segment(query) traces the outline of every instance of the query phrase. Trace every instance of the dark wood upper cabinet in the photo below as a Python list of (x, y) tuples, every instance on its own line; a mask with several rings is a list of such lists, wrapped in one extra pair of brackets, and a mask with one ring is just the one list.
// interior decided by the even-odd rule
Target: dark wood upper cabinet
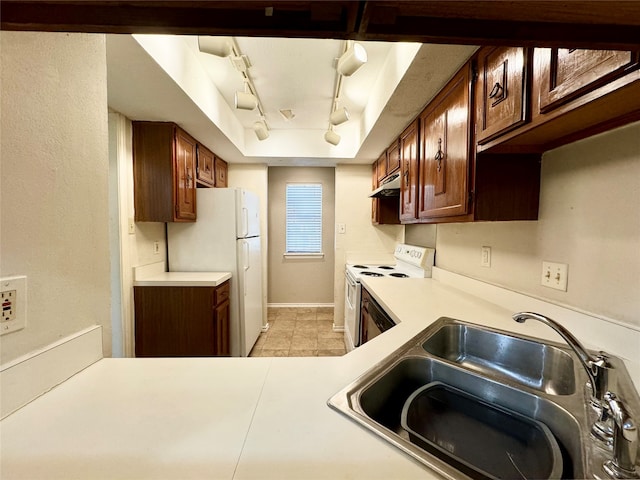
[(485, 47), (478, 52), (477, 63), (478, 74), (475, 93), (476, 99), (476, 139), (479, 144), (483, 144), (523, 124), (528, 120), (530, 89), (530, 77), (532, 58), (531, 49), (516, 47)]
[(198, 144), (197, 147), (196, 178), (197, 186), (210, 187), (215, 187), (215, 177), (214, 170), (215, 156), (212, 152), (202, 145)]
[(469, 184), (471, 152), (470, 75), (470, 65), (464, 66), (427, 107), (420, 116), (420, 193), (419, 218), (428, 218), (465, 215), (469, 208)]
[(400, 141), (401, 140), (397, 139), (389, 146), (386, 153), (387, 167), (387, 175), (396, 172), (400, 167), (400, 160), (401, 156), (400, 149)]
[(376, 162), (377, 175), (378, 185), (384, 180), (387, 175), (387, 156), (385, 150), (380, 156)]
[(175, 124), (166, 122), (133, 122), (133, 153), (135, 221), (169, 222), (196, 221), (195, 179), (196, 159), (196, 141)]
[(539, 105), (540, 112), (545, 113), (577, 97), (595, 89), (625, 74), (628, 70), (637, 64), (637, 54), (629, 51), (598, 50), (570, 49), (553, 48), (542, 50), (541, 54), (545, 55), (544, 67), (538, 80), (540, 82)]
[(419, 197), (418, 188), (419, 162), (418, 141), (419, 137), (418, 124), (417, 119), (410, 124), (400, 136), (401, 173), (400, 206), (400, 219), (402, 223), (412, 223), (417, 221), (418, 215), (418, 203)]
[(228, 170), (228, 166), (227, 162), (220, 158), (216, 156), (215, 159), (215, 181), (214, 186), (217, 188), (226, 188), (228, 185), (227, 176)]
[[(372, 224), (376, 225), (393, 224), (400, 224), (399, 211), (399, 196), (390, 196), (392, 197), (372, 198), (371, 200), (372, 204), (371, 215)], [(376, 189), (379, 185), (378, 174), (378, 161), (372, 163), (372, 189)]]

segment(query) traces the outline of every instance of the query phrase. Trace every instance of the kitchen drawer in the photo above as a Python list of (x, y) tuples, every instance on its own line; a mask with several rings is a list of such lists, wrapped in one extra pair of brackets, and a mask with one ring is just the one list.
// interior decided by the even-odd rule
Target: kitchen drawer
[(223, 284), (217, 287), (214, 292), (214, 305), (219, 305), (225, 301), (229, 299), (230, 286), (228, 281)]

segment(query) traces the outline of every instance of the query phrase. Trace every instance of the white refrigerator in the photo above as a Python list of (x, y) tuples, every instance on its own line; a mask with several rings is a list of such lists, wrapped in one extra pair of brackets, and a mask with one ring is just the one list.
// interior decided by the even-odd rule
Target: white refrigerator
[(247, 356), (260, 334), (263, 322), (263, 307), (259, 199), (253, 192), (237, 188), (199, 188), (196, 193), (197, 219), (195, 223), (167, 223), (168, 259), (170, 271), (229, 271), (232, 275), (230, 282), (230, 316), (231, 356)]

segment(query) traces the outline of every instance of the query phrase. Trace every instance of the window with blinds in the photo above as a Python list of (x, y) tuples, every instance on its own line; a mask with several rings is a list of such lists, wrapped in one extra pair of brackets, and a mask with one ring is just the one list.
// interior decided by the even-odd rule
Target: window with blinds
[(317, 183), (311, 184), (292, 184), (286, 184), (286, 253), (298, 254), (321, 253), (322, 249), (322, 184)]

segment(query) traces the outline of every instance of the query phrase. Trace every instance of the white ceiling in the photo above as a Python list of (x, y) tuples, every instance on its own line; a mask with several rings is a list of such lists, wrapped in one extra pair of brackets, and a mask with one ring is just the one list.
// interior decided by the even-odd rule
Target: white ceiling
[[(199, 52), (197, 37), (149, 36), (158, 37), (157, 51), (147, 45), (147, 36), (107, 35), (108, 106), (134, 120), (174, 121), (227, 161), (248, 163), (263, 162), (273, 165), (324, 165), (342, 163), (370, 163), (391, 142), (474, 51), (476, 47), (437, 45), (422, 45), (411, 62), (393, 57), (401, 51), (390, 42), (362, 42), (368, 54), (368, 62), (351, 77), (343, 77), (344, 85), (339, 105), (347, 108), (351, 116), (349, 122), (334, 128), (344, 139), (337, 148), (327, 144), (322, 137), (328, 126), (336, 78), (335, 61), (344, 50), (345, 41), (335, 40), (235, 37), (235, 41), (242, 54), (247, 55), (251, 63), (249, 74), (263, 106), (271, 136), (266, 140), (258, 142), (251, 127), (259, 117), (259, 112), (234, 109), (234, 92), (243, 89), (242, 75), (234, 68), (230, 59)], [(280, 109), (292, 109), (296, 117), (286, 121), (279, 113)], [(371, 115), (371, 103), (380, 104), (372, 120)], [(388, 98), (379, 98), (385, 91), (389, 92)]]
[[(327, 129), (332, 103), (336, 74), (334, 63), (344, 50), (344, 41), (334, 40), (236, 37), (236, 41), (241, 53), (249, 58), (251, 65), (249, 74), (265, 110), (266, 119), (270, 129)], [(369, 61), (353, 75), (345, 78), (340, 105), (346, 107), (351, 115), (351, 120), (357, 120), (363, 109), (392, 44), (381, 42), (364, 42)], [(199, 51), (197, 37), (182, 37), (196, 55), (211, 79), (229, 106), (234, 108), (234, 92), (243, 90), (242, 76), (232, 65), (231, 57), (219, 57)], [(236, 114), (244, 127), (251, 128), (257, 117), (257, 111), (236, 110)], [(288, 121), (278, 112), (282, 109), (292, 109), (296, 117)]]

